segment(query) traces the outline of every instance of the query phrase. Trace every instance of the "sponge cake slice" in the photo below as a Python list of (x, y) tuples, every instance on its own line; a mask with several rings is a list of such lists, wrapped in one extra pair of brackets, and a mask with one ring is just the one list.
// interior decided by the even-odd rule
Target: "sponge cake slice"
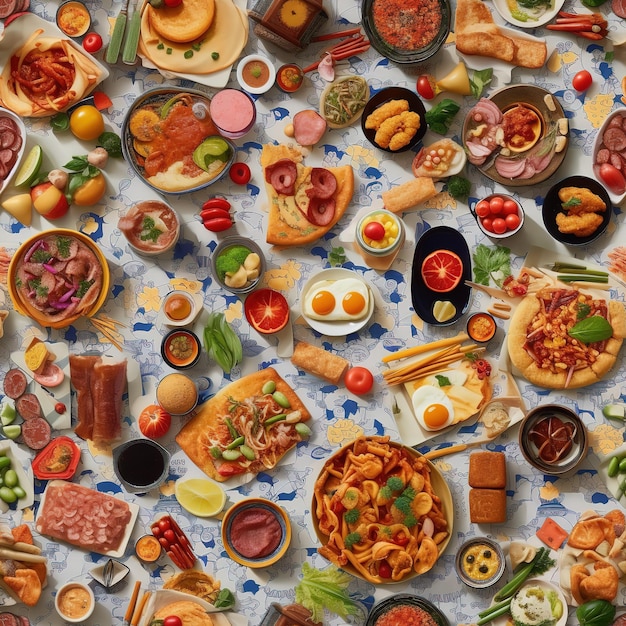
[(191, 42), (199, 37), (208, 30), (212, 23), (215, 15), (215, 0), (185, 0), (177, 6), (173, 7), (166, 6), (156, 9), (149, 4), (146, 8), (151, 26), (159, 35), (165, 39), (179, 43)]

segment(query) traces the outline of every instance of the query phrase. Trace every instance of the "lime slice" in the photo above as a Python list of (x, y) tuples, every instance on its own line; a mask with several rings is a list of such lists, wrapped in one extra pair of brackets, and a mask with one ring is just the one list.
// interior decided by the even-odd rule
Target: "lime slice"
[(226, 494), (219, 484), (207, 479), (199, 478), (193, 478), (182, 481), (177, 481), (175, 485), (175, 494), (178, 501), (187, 511), (199, 517), (208, 517), (216, 515), (222, 511), (226, 501)]
[(30, 185), (34, 180), (39, 172), (42, 163), (43, 153), (42, 149), (39, 145), (35, 145), (30, 151), (20, 168), (15, 179), (15, 186), (20, 187)]
[(5, 436), (13, 440), (18, 438), (21, 434), (22, 429), (21, 425), (17, 424), (13, 424), (5, 426), (2, 430)]
[(197, 166), (209, 172), (210, 164), (217, 160), (224, 162), (228, 160), (230, 153), (230, 147), (228, 143), (219, 137), (212, 137), (203, 141), (193, 152), (193, 159)]

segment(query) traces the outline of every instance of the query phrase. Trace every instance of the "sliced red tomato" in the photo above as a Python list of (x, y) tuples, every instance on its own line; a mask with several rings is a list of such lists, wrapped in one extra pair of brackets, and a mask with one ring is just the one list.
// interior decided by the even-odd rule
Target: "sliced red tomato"
[(154, 439), (164, 436), (169, 430), (172, 419), (170, 414), (157, 405), (150, 405), (143, 409), (138, 418), (138, 425), (140, 430), (143, 435), (149, 438)]
[(247, 470), (245, 467), (236, 462), (225, 461), (219, 464), (218, 471), (219, 476), (229, 477), (238, 475), (243, 473)]
[(368, 393), (372, 389), (374, 382), (374, 378), (371, 372), (366, 367), (356, 366), (351, 368), (346, 372), (344, 380), (347, 389), (356, 395), (360, 395)]
[(167, 616), (163, 621), (163, 626), (183, 626), (183, 623), (180, 617), (173, 615), (169, 616)]
[(433, 252), (424, 259), (421, 270), (422, 277), (427, 287), (433, 291), (438, 292), (448, 292), (452, 290), (460, 283), (463, 273), (463, 264), (459, 256), (455, 253), (449, 250), (440, 249)]
[(108, 95), (101, 91), (95, 91), (92, 95), (95, 107), (101, 111), (110, 108), (113, 104), (112, 100), (110, 99)]
[(284, 296), (280, 293), (274, 290), (265, 288), (254, 291), (247, 296), (245, 301), (244, 308), (247, 320), (257, 331), (265, 334), (269, 334), (277, 332), (286, 326), (289, 319), (289, 306)]

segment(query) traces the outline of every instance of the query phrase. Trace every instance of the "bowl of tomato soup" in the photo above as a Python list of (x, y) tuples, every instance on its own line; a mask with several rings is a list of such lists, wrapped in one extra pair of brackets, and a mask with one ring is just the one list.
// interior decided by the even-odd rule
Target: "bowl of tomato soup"
[(370, 613), (365, 626), (397, 626), (401, 624), (408, 626), (418, 625), (423, 626), (449, 626), (449, 622), (442, 612), (433, 604), (424, 598), (410, 594), (396, 594), (386, 598), (375, 605)]
[(262, 94), (268, 91), (274, 84), (276, 77), (276, 71), (270, 60), (261, 55), (253, 54), (245, 57), (239, 62), (236, 72), (238, 82), (242, 89), (251, 94)]
[(382, 55), (392, 61), (402, 64), (418, 63), (430, 58), (437, 53), (447, 38), (450, 31), (451, 7), (449, 0), (415, 0), (408, 6), (404, 0), (364, 0), (362, 7), (362, 24), (373, 47)]
[(135, 204), (118, 220), (118, 229), (123, 233), (132, 249), (139, 254), (145, 256), (155, 256), (169, 252), (173, 249), (179, 238), (181, 226), (178, 214), (169, 206), (163, 202), (155, 200), (146, 200)]
[(271, 565), (278, 561), (285, 553), (289, 546), (291, 538), (291, 523), (285, 511), (280, 507), (268, 500), (259, 498), (249, 498), (232, 506), (226, 513), (223, 520), (221, 532), (223, 544), (230, 558), (240, 564), (253, 568), (259, 568)]
[(200, 341), (197, 335), (189, 330), (181, 328), (177, 328), (167, 333), (162, 342), (161, 351), (163, 358), (168, 365), (175, 369), (181, 370), (190, 368), (197, 364), (200, 357), (201, 349)]

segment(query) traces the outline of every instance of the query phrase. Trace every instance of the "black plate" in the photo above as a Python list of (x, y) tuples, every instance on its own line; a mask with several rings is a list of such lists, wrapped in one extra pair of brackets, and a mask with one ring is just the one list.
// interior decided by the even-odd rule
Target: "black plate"
[[(466, 311), (469, 305), (471, 293), (471, 287), (464, 285), (465, 281), (471, 281), (471, 258), (468, 246), (462, 234), (450, 227), (444, 226), (438, 226), (428, 230), (421, 236), (416, 245), (413, 260), (411, 289), (412, 303), (416, 312), (423, 321), (430, 324), (440, 326), (450, 325), (458, 320)], [(426, 286), (421, 275), (421, 267), (424, 260), (430, 253), (441, 249), (450, 250), (459, 256), (463, 264), (463, 276), (459, 285), (449, 292), (444, 293), (434, 292)], [(456, 308), (456, 314), (449, 320), (443, 323), (436, 320), (433, 314), (433, 306), (436, 300), (449, 300)]]
[[(365, 106), (361, 118), (361, 125), (363, 133), (372, 145), (381, 150), (394, 154), (410, 150), (422, 140), (427, 130), (427, 124), (425, 118), (426, 109), (419, 96), (414, 92), (408, 89), (401, 87), (389, 87), (381, 90), (371, 97)], [(376, 130), (364, 128), (368, 116), (377, 108), (387, 102), (393, 100), (407, 100), (409, 106), (409, 110), (418, 113), (420, 117), (420, 126), (410, 143), (400, 149), (395, 151), (379, 146), (375, 141)]]
[(373, 47), (382, 55), (390, 60), (400, 64), (411, 64), (425, 61), (435, 55), (446, 40), (450, 31), (451, 13), (451, 6), (449, 0), (438, 0), (438, 4), (441, 15), (441, 24), (439, 30), (432, 41), (424, 47), (415, 49), (401, 49), (390, 45), (378, 31), (374, 23), (372, 12), (375, 0), (364, 0), (362, 6), (362, 25)]
[[(597, 180), (584, 176), (572, 176), (562, 180), (550, 188), (544, 199), (542, 210), (542, 216), (546, 229), (553, 238), (562, 243), (574, 246), (585, 245), (592, 242), (604, 233), (610, 223), (612, 212), (612, 202), (605, 188)], [(573, 234), (565, 234), (560, 232), (556, 223), (556, 215), (562, 212), (561, 202), (558, 196), (559, 190), (565, 187), (572, 187), (587, 188), (593, 193), (601, 197), (607, 207), (603, 214), (603, 221), (593, 234), (585, 237), (579, 237)]]
[(393, 608), (403, 606), (416, 608), (425, 611), (434, 621), (439, 626), (449, 626), (449, 622), (443, 613), (433, 604), (426, 599), (415, 595), (402, 593), (393, 595), (386, 598), (377, 603), (373, 608), (366, 623), (366, 626), (375, 626), (379, 619)]

